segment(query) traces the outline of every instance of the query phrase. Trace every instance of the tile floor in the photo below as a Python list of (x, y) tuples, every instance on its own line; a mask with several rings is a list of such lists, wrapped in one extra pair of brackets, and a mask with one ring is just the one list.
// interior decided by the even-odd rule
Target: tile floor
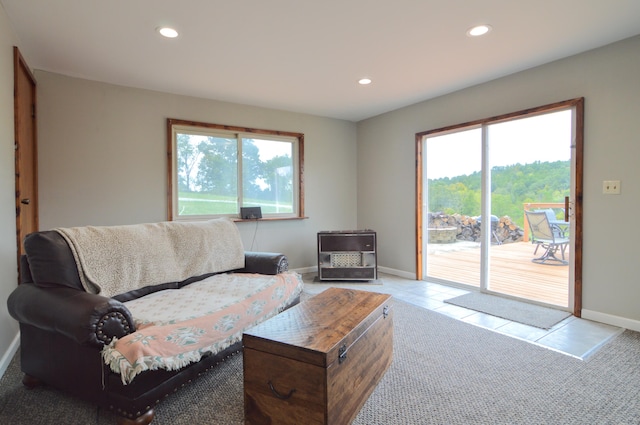
[(317, 273), (302, 274), (306, 292), (316, 294), (332, 286), (337, 286), (392, 294), (397, 299), (426, 308), (462, 321), (523, 340), (581, 359), (585, 359), (592, 354), (607, 341), (623, 331), (625, 329), (571, 316), (550, 329), (546, 330), (514, 322), (490, 315), (445, 303), (444, 300), (471, 292), (464, 289), (426, 282), (407, 279), (387, 274), (380, 274), (379, 277), (383, 284), (377, 285), (360, 282), (349, 283), (343, 282), (314, 282)]

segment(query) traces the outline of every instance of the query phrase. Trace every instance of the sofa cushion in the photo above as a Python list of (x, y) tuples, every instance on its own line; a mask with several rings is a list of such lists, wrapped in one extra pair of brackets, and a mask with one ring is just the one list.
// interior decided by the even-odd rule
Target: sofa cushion
[(136, 325), (137, 331), (111, 343), (103, 349), (103, 358), (113, 371), (120, 374), (123, 383), (128, 383), (142, 371), (159, 369), (176, 370), (199, 360), (205, 355), (216, 353), (241, 340), (243, 331), (277, 314), (292, 303), (301, 293), (303, 285), (300, 275), (294, 272), (286, 272), (276, 275), (266, 275), (235, 273), (219, 274), (176, 290), (161, 291), (124, 303), (132, 314)]
[(73, 255), (67, 243), (61, 235), (54, 231), (42, 231), (29, 234), (25, 237), (24, 244), (26, 256), (32, 280), (38, 286), (44, 287), (59, 286), (65, 286), (81, 290), (84, 290), (78, 275), (78, 271), (76, 265)]

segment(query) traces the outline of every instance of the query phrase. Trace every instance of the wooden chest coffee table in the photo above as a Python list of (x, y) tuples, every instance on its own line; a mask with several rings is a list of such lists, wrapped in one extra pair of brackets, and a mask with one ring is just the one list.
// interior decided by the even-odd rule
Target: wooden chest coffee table
[(391, 295), (349, 289), (331, 288), (245, 332), (243, 338), (245, 424), (309, 424), (344, 425), (352, 422), (392, 362), (393, 344), (392, 302)]

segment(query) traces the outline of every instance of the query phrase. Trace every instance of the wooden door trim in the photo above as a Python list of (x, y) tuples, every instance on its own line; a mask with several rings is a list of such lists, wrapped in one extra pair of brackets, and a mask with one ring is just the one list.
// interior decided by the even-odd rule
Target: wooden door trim
[(457, 131), (465, 128), (469, 128), (506, 121), (518, 117), (530, 116), (570, 108), (575, 108), (575, 153), (576, 161), (573, 211), (575, 223), (575, 254), (571, 253), (574, 264), (574, 300), (572, 310), (574, 316), (581, 317), (582, 301), (582, 258), (583, 236), (582, 220), (583, 214), (583, 157), (584, 135), (584, 98), (581, 97), (492, 117), (449, 126), (437, 129), (416, 133), (415, 137), (416, 161), (416, 168), (415, 172), (416, 178), (416, 279), (421, 281), (424, 277), (423, 262), (423, 244), (425, 235), (423, 233), (423, 207), (424, 195), (423, 178), (423, 155), (422, 148), (424, 136)]
[(21, 198), (20, 187), (20, 176), (22, 171), (20, 164), (20, 152), (19, 145), (20, 141), (21, 119), (20, 108), (23, 94), (21, 90), (18, 78), (21, 72), (26, 76), (33, 89), (30, 100), (32, 106), (33, 158), (34, 159), (32, 168), (33, 178), (33, 190), (32, 197), (34, 200), (31, 206), (34, 210), (34, 223), (37, 230), (39, 226), (38, 199), (37, 147), (36, 103), (36, 81), (34, 76), (19, 50), (17, 46), (13, 46), (13, 53), (14, 75), (14, 140), (15, 152), (14, 156), (15, 172), (15, 197), (16, 219), (16, 244), (18, 275), (20, 280), (20, 261), (22, 238), (22, 228), (20, 218)]

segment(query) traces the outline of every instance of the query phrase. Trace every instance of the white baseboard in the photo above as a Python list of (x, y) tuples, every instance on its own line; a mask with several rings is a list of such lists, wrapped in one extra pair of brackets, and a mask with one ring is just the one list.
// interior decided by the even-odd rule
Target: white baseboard
[(313, 272), (317, 272), (317, 266), (310, 266), (312, 267), (308, 267), (293, 269), (291, 271), (297, 272), (301, 274), (309, 273)]
[(8, 349), (5, 353), (0, 360), (0, 378), (2, 378), (18, 349), (20, 345), (20, 333), (17, 333), (13, 340)]
[[(403, 271), (385, 267), (378, 266), (378, 272), (383, 273), (389, 274), (400, 277), (412, 280), (415, 280), (415, 273)], [(317, 272), (317, 266), (312, 266), (308, 267), (293, 269), (291, 270), (302, 274), (307, 273)]]
[(384, 267), (379, 266), (378, 269), (379, 272), (389, 274), (407, 279), (414, 280), (416, 280), (416, 274), (413, 272), (408, 272), (400, 270)]
[(586, 309), (582, 309), (582, 318), (585, 319), (620, 327), (631, 330), (640, 332), (640, 321), (612, 315), (595, 311), (588, 310)]

